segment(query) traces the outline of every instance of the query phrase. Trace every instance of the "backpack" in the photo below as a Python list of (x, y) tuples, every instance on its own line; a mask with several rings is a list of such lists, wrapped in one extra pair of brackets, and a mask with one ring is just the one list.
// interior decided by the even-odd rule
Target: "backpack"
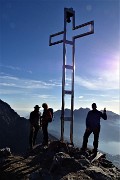
[(49, 117), (48, 122), (52, 122), (54, 115), (53, 109), (52, 108), (48, 108), (48, 109), (50, 112), (52, 116), (52, 118), (50, 118)]

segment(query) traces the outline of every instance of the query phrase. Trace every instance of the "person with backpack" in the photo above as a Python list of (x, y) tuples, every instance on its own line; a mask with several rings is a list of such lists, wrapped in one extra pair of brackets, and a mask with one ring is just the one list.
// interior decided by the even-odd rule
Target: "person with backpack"
[(98, 144), (100, 129), (100, 118), (104, 118), (102, 119), (107, 120), (107, 118), (106, 109), (104, 108), (103, 114), (102, 112), (97, 110), (97, 106), (96, 103), (93, 103), (92, 106), (92, 110), (89, 111), (86, 118), (86, 128), (83, 138), (83, 142), (81, 150), (84, 150), (82, 151), (86, 150), (88, 141), (88, 139), (91, 133), (95, 134), (94, 135), (94, 140), (93, 145), (94, 147), (93, 152), (96, 157), (97, 154)]
[(42, 124), (43, 138), (43, 143), (41, 144), (45, 145), (48, 145), (48, 123), (52, 121), (52, 114), (50, 110), (51, 109), (47, 107), (49, 106), (45, 103), (43, 103), (42, 106), (44, 110), (43, 109), (42, 120)]
[(33, 110), (30, 114), (29, 122), (30, 120), (30, 128), (29, 141), (30, 149), (32, 149), (35, 144), (37, 136), (40, 126), (41, 113), (39, 112), (39, 108), (40, 108), (37, 104), (34, 108), (34, 112)]

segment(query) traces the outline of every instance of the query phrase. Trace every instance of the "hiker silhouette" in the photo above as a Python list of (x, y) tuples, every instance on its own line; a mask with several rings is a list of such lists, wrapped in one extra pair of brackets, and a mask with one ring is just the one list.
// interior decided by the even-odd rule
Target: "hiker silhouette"
[(83, 138), (82, 150), (86, 150), (88, 141), (88, 139), (91, 133), (95, 134), (94, 135), (93, 147), (94, 147), (93, 152), (96, 156), (98, 149), (98, 144), (100, 129), (100, 120), (101, 116), (104, 120), (108, 120), (107, 119), (106, 109), (104, 108), (103, 114), (102, 112), (97, 110), (97, 106), (96, 103), (93, 103), (92, 106), (92, 110), (89, 111), (86, 118), (86, 128)]
[(29, 122), (30, 120), (30, 128), (29, 141), (30, 149), (32, 149), (35, 144), (38, 132), (40, 127), (40, 123), (41, 113), (39, 112), (39, 108), (40, 108), (37, 104), (34, 108), (34, 112), (33, 110), (30, 114)]
[(50, 111), (49, 112), (48, 104), (44, 103), (43, 102), (42, 106), (44, 110), (43, 109), (42, 119), (41, 117), (42, 121), (42, 125), (43, 137), (43, 143), (41, 144), (45, 145), (48, 145), (48, 127), (49, 119), (53, 118), (52, 117), (52, 115)]

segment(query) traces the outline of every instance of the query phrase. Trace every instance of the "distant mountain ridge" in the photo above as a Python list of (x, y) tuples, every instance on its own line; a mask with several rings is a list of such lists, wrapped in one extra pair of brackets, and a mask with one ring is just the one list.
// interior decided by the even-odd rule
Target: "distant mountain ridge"
[[(82, 108), (76, 109), (74, 111), (74, 115), (75, 119), (79, 119), (77, 118), (81, 119), (85, 119), (87, 115), (87, 113), (91, 110), (88, 108), (84, 108), (80, 107)], [(114, 120), (119, 119), (120, 121), (120, 115), (117, 114), (111, 111), (106, 111), (108, 118), (108, 119), (112, 120), (113, 118)], [(61, 110), (58, 110), (54, 112), (55, 117), (57, 117), (57, 118), (61, 116)], [(70, 116), (70, 114), (71, 110), (69, 109), (65, 109), (65, 116)]]
[[(16, 142), (20, 140), (21, 143), (26, 140), (27, 145), (28, 143), (29, 125), (28, 119), (26, 122), (26, 118), (20, 117), (10, 106), (10, 105), (5, 102), (1, 100), (0, 101), (0, 139), (2, 143), (1, 142), (0, 146), (5, 144), (4, 141), (8, 142), (10, 138), (14, 140), (11, 140)], [(105, 126), (104, 125), (105, 133), (108, 128), (109, 128), (110, 131), (106, 134), (109, 134), (111, 130), (114, 132), (114, 136), (117, 141), (118, 139), (118, 138), (117, 134), (119, 130), (118, 126), (119, 126), (120, 115), (117, 114), (111, 111), (107, 111), (108, 120)], [(74, 121), (76, 122), (80, 120), (80, 122), (85, 124), (85, 121), (88, 111), (91, 109), (87, 108), (80, 108), (74, 110)], [(61, 114), (61, 110), (58, 110), (54, 112), (54, 118), (56, 122), (60, 121)], [(65, 116), (70, 116), (70, 109), (65, 109)], [(116, 122), (119, 125), (117, 126), (116, 127)], [(109, 136), (113, 139), (110, 134)]]
[[(106, 139), (106, 141), (112, 142), (111, 141), (115, 142), (119, 142), (120, 125), (120, 115), (117, 114), (111, 111), (107, 111), (106, 114), (107, 112), (107, 121), (106, 121), (101, 118), (101, 131), (103, 140)], [(80, 123), (80, 124), (85, 126), (86, 122), (86, 118), (87, 114), (88, 113), (90, 109), (88, 108), (79, 108), (78, 110), (74, 110), (74, 123)], [(57, 122), (55, 123), (60, 122), (61, 112), (59, 109), (58, 111), (54, 112), (54, 121)], [(70, 111), (71, 113), (70, 109), (65, 109), (65, 117), (70, 117)], [(79, 124), (78, 125), (79, 127)]]

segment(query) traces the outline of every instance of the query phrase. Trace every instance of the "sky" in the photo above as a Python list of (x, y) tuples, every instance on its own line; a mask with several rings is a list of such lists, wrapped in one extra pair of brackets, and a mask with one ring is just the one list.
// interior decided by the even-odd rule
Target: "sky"
[[(120, 81), (119, 77), (120, 73), (119, 71), (120, 67), (120, 0), (0, 0), (0, 99), (8, 103), (16, 111), (22, 116), (23, 116), (33, 110), (36, 103), (40, 106), (45, 102), (55, 110), (61, 109), (62, 99), (62, 74), (63, 52), (63, 43), (52, 46), (49, 46), (49, 35), (62, 31), (63, 31), (64, 25), (64, 8), (73, 8), (75, 12), (75, 26), (94, 20), (94, 34), (80, 38), (75, 40), (75, 62), (74, 105), (74, 109), (78, 109), (81, 107), (85, 108), (87, 107), (91, 109), (91, 105), (94, 101), (97, 104), (98, 110), (102, 110), (105, 106), (107, 110), (120, 114)], [(67, 27), (67, 31), (70, 39), (70, 41), (75, 34), (80, 34), (86, 30), (85, 28), (77, 30), (76, 32), (72, 31), (70, 23)], [(65, 95), (65, 108), (70, 108), (70, 95)], [(70, 89), (70, 73), (67, 71), (66, 78), (66, 88)], [(68, 52), (66, 56), (67, 62), (71, 62), (71, 50), (68, 46)], [(59, 36), (57, 40), (61, 40), (64, 36)]]

